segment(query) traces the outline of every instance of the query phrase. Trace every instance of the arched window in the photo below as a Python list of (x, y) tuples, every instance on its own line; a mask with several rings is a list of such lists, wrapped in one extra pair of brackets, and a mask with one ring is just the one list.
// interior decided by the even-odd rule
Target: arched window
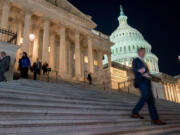
[(131, 47), (129, 45), (128, 49), (129, 47), (129, 53), (131, 51)]
[(120, 54), (122, 51), (122, 47), (120, 47), (119, 50)]
[(133, 50), (135, 50), (135, 46), (133, 44)]
[(116, 52), (118, 55), (118, 48), (116, 48)]
[(124, 45), (124, 53), (126, 53), (126, 47)]
[(112, 53), (114, 56), (114, 50), (112, 48)]

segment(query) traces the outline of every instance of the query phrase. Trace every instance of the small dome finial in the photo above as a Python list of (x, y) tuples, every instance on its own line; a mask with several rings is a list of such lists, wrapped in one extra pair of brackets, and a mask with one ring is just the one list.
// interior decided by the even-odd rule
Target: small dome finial
[(124, 16), (124, 12), (123, 7), (124, 6), (120, 5), (120, 15), (123, 16)]

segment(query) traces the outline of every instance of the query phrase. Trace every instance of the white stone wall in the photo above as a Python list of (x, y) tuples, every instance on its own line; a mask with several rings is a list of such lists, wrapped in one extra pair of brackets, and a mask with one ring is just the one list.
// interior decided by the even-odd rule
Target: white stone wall
[(163, 99), (167, 99), (165, 97), (164, 89), (164, 85), (160, 83), (156, 82), (153, 81), (152, 83), (152, 87), (155, 99), (156, 98)]

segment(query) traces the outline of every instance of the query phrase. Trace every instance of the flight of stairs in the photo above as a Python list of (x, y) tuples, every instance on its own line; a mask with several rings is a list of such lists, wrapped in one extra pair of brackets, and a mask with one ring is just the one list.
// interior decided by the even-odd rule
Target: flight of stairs
[(147, 106), (145, 106), (141, 113), (146, 118), (143, 120), (133, 119), (129, 117), (131, 110), (139, 98), (136, 96), (121, 92), (108, 91), (98, 90), (92, 87), (70, 83), (63, 83), (59, 84), (28, 80), (19, 80), (15, 81), (11, 81), (6, 83), (0, 83), (0, 135), (180, 135), (180, 104), (177, 104), (161, 100), (157, 100), (157, 106), (161, 119), (167, 122), (169, 124), (162, 126), (158, 126), (151, 124), (147, 108)]

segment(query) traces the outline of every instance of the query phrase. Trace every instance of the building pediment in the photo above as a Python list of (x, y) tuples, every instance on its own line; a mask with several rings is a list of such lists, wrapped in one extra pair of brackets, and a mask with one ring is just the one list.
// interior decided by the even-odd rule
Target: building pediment
[(76, 16), (89, 22), (93, 24), (91, 25), (95, 25), (93, 26), (96, 27), (96, 25), (92, 20), (91, 21), (92, 17), (83, 13), (74, 6), (69, 2), (66, 0), (44, 0), (48, 2), (49, 2), (55, 6), (56, 6), (62, 9), (71, 14)]

